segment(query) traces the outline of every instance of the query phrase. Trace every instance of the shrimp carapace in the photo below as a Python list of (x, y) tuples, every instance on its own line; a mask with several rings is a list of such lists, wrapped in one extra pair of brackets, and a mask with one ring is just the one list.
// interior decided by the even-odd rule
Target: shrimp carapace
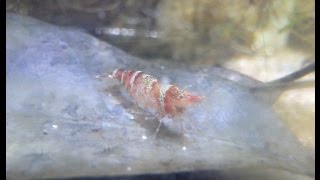
[(154, 77), (144, 73), (141, 71), (136, 71), (120, 69), (115, 69), (110, 77), (111, 77), (120, 81), (120, 82), (124, 87), (130, 95), (135, 103), (142, 108), (155, 112), (162, 117), (167, 116), (172, 118), (180, 115), (189, 107), (201, 101), (203, 97), (187, 91), (181, 89), (174, 85), (163, 85)]

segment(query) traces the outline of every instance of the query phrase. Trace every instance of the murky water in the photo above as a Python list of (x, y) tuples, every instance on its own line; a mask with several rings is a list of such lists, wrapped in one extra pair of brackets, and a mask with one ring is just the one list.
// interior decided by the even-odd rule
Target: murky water
[[(292, 68), (286, 66), (289, 62), (283, 60), (277, 65), (279, 59), (304, 58), (307, 54), (290, 51), (285, 55), (247, 55), (226, 61), (225, 66), (249, 75), (255, 79), (208, 65), (204, 66), (200, 63), (213, 64), (204, 59), (192, 65), (167, 61), (159, 59), (149, 62), (133, 57), (114, 47), (80, 30), (51, 25), (23, 16), (7, 14), (6, 69), (7, 100), (6, 109), (6, 140), (7, 178), (14, 179), (23, 177), (32, 178), (50, 178), (77, 176), (98, 176), (155, 173), (165, 173), (177, 171), (220, 170), (231, 176), (229, 170), (243, 174), (262, 177), (277, 173), (277, 178), (308, 178), (314, 176), (314, 117), (312, 89), (299, 96), (285, 92), (277, 101), (279, 95), (269, 92), (260, 97), (253, 95), (248, 88), (262, 83), (256, 80), (267, 81), (299, 69), (302, 63), (292, 63)], [(199, 93), (205, 97), (205, 101), (189, 109), (181, 118), (187, 132), (181, 132), (179, 120), (166, 119), (155, 139), (154, 137), (159, 120), (153, 115), (136, 106), (131, 100), (118, 82), (109, 79), (97, 80), (96, 75), (110, 73), (117, 68), (125, 68), (141, 70), (156, 77), (160, 80), (175, 84), (182, 88)], [(271, 64), (279, 70), (274, 72), (269, 71)], [(298, 101), (291, 102), (292, 96)], [(263, 101), (269, 97), (270, 102)]]

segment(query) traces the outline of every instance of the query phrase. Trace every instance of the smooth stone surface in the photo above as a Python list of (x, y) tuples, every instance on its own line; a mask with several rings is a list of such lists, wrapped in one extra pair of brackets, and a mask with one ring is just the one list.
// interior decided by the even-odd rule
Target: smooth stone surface
[[(159, 173), (187, 170), (201, 170), (206, 169), (223, 170), (254, 167), (282, 169), (294, 173), (314, 176), (314, 152), (306, 151), (289, 130), (285, 127), (267, 104), (262, 102), (250, 93), (246, 87), (215, 74), (215, 70), (208, 68), (189, 67), (182, 65), (162, 65), (149, 63), (133, 57), (79, 30), (56, 27), (31, 18), (7, 13), (6, 44), (6, 101), (6, 156), (7, 162), (6, 166), (7, 178), (11, 179), (28, 178), (46, 178), (80, 176), (122, 175), (126, 174)], [(111, 73), (115, 68), (124, 68), (141, 70), (164, 81), (168, 80), (182, 88), (194, 91), (206, 97), (202, 103), (189, 109), (181, 118), (188, 132), (181, 133), (179, 121), (166, 119), (156, 139), (152, 138), (158, 125), (156, 118), (135, 106), (127, 96), (118, 82), (110, 79), (96, 79), (95, 75)]]

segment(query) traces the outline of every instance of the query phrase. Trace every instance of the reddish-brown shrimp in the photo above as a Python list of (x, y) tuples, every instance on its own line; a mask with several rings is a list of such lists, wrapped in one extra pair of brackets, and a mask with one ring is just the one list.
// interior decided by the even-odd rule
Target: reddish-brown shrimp
[[(157, 79), (150, 75), (144, 73), (140, 71), (136, 71), (120, 69), (115, 69), (110, 77), (119, 80), (124, 87), (130, 95), (135, 103), (139, 106), (144, 109), (153, 111), (162, 118), (166, 116), (172, 118), (178, 117), (189, 107), (193, 105), (202, 101), (204, 97), (195, 94), (181, 89), (174, 85), (162, 85)], [(105, 77), (103, 76), (96, 76), (99, 77)], [(159, 126), (159, 128), (161, 124), (161, 120)]]

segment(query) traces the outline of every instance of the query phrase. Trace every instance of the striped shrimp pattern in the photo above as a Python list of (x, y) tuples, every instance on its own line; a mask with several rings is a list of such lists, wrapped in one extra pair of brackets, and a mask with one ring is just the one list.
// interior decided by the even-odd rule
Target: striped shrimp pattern
[(154, 112), (161, 117), (167, 116), (173, 118), (179, 116), (189, 107), (193, 105), (202, 101), (203, 97), (187, 91), (181, 89), (174, 85), (163, 85), (154, 77), (144, 73), (140, 71), (136, 71), (120, 69), (115, 69), (110, 77), (119, 80), (129, 94), (137, 105), (144, 109)]

